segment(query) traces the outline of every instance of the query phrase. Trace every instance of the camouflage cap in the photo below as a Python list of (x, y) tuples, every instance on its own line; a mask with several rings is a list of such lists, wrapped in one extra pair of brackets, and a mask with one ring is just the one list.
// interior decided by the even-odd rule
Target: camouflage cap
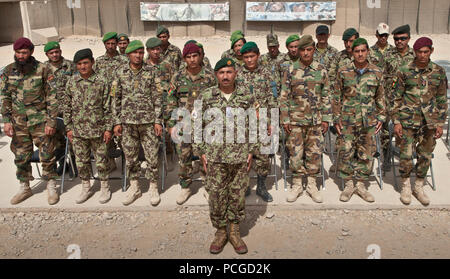
[(405, 34), (405, 33), (409, 35), (410, 35), (410, 28), (409, 24), (404, 25), (400, 26), (393, 30), (392, 34), (394, 35), (399, 34)]
[(163, 33), (165, 33), (169, 34), (169, 30), (164, 26), (161, 25), (160, 27), (159, 25), (156, 31), (156, 36), (158, 36)]
[(93, 59), (93, 54), (91, 49), (89, 48), (85, 48), (87, 49), (82, 49), (76, 52), (74, 56), (73, 61), (75, 63), (77, 63), (82, 60), (87, 58), (92, 59)]
[(305, 35), (301, 37), (299, 41), (299, 49), (301, 49), (305, 48), (309, 46), (314, 46), (315, 43), (311, 35)]
[(214, 71), (217, 71), (221, 69), (221, 68), (228, 67), (235, 67), (235, 63), (233, 59), (229, 58), (223, 58), (217, 62), (214, 68)]
[(287, 46), (291, 43), (295, 41), (300, 40), (300, 39), (299, 35), (295, 34), (294, 35), (290, 35), (287, 39), (286, 42), (286, 46)]
[(267, 46), (279, 46), (278, 36), (274, 34), (268, 34), (266, 37), (267, 42)]
[(122, 33), (117, 36), (118, 37), (118, 41), (123, 41), (128, 40), (129, 42), (129, 38), (127, 34)]
[(44, 48), (44, 52), (46, 53), (51, 50), (55, 49), (59, 49), (60, 47), (59, 43), (55, 41), (51, 41), (46, 44), (45, 44)]
[(128, 54), (138, 49), (144, 48), (144, 47), (143, 43), (139, 40), (134, 40), (132, 41), (131, 41), (127, 48), (126, 47), (125, 53)]
[(102, 41), (105, 42), (111, 39), (116, 39), (117, 41), (117, 33), (115, 32), (110, 32), (106, 33), (103, 37)]
[(162, 43), (162, 42), (159, 38), (155, 37), (151, 37), (153, 38), (149, 38), (146, 42), (146, 48), (153, 48), (161, 45)]
[(342, 40), (345, 41), (349, 40), (352, 36), (357, 35), (358, 38), (359, 34), (356, 29), (353, 28), (349, 28), (345, 30), (342, 37)]

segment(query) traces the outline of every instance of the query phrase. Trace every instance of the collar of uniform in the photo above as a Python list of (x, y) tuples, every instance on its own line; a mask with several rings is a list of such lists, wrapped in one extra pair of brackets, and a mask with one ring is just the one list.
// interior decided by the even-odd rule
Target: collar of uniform
[(301, 59), (299, 59), (298, 62), (298, 67), (301, 69), (312, 68), (310, 69), (317, 70), (317, 62), (313, 60), (311, 64), (308, 66), (307, 66), (301, 62)]
[[(409, 66), (410, 68), (411, 69), (417, 72), (421, 71), (420, 70), (416, 64), (415, 61), (412, 61)], [(429, 64), (428, 62), (426, 69), (425, 67), (426, 72), (431, 72), (433, 69), (433, 64), (431, 60), (430, 59)]]
[[(187, 66), (181, 70), (183, 71), (181, 72), (183, 76), (187, 76), (190, 77), (191, 75), (192, 74), (188, 73), (187, 68)], [(198, 74), (194, 75), (197, 76), (204, 77), (205, 73), (205, 69), (203, 65), (201, 68), (201, 70)]]
[[(125, 70), (130, 72), (133, 73), (135, 72), (131, 69), (131, 66), (129, 62), (125, 68)], [(146, 68), (146, 64), (144, 62), (142, 66), (137, 73), (140, 73), (144, 68), (145, 66)]]
[(259, 62), (258, 63), (256, 69), (254, 71), (250, 71), (246, 66), (242, 67), (243, 72), (259, 72), (262, 68)]
[(118, 58), (119, 54), (120, 55), (119, 51), (115, 50), (115, 55), (112, 57), (109, 56), (107, 52), (105, 52), (105, 58), (110, 59), (114, 59)]
[[(88, 77), (87, 81), (94, 82), (97, 76), (96, 72), (94, 70), (93, 73), (89, 78)], [(86, 79), (83, 78), (79, 72), (78, 71), (76, 75), (77, 75), (76, 81), (78, 82), (84, 80), (86, 80)]]

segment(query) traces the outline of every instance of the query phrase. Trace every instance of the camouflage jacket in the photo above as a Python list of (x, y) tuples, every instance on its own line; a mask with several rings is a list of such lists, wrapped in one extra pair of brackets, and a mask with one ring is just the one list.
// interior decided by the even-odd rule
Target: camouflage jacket
[(94, 138), (101, 137), (105, 131), (111, 131), (113, 127), (112, 110), (112, 99), (107, 81), (104, 76), (94, 72), (88, 79), (84, 79), (78, 72), (70, 77), (66, 86), (66, 98), (67, 102), (64, 107), (64, 122), (66, 127), (66, 131), (73, 131), (74, 137), (89, 138)]
[(378, 67), (370, 63), (364, 70), (364, 74), (360, 74), (354, 63), (352, 63), (338, 70), (336, 84), (333, 95), (332, 108), (334, 116), (334, 122), (336, 123), (341, 119), (343, 126), (356, 125), (366, 127), (375, 126), (378, 121), (385, 122), (386, 118), (385, 99), (383, 85), (383, 73)]
[(99, 57), (95, 60), (94, 69), (95, 72), (107, 78), (108, 82), (112, 82), (114, 79), (115, 72), (123, 65), (128, 63), (128, 59), (126, 56), (120, 55), (118, 51), (115, 57), (110, 57), (106, 54)]
[(371, 58), (371, 63), (372, 63), (379, 67), (379, 68), (384, 70), (385, 64), (385, 55), (389, 52), (393, 51), (396, 48), (388, 43), (387, 46), (386, 45), (384, 52), (382, 52), (377, 44), (374, 44), (370, 49), (370, 54), (369, 54)]
[(167, 62), (162, 62), (158, 64), (154, 65), (147, 61), (147, 66), (151, 68), (155, 73), (155, 79), (159, 84), (161, 88), (160, 92), (158, 93), (162, 93), (162, 108), (163, 118), (168, 121), (169, 115), (167, 115), (167, 101), (168, 93), (170, 89), (170, 83), (172, 78), (174, 74), (174, 70), (172, 66), (172, 65)]
[(272, 58), (269, 53), (267, 53), (260, 56), (259, 63), (263, 66), (267, 68), (268, 68), (272, 75), (271, 88), (274, 97), (279, 97), (281, 90), (281, 62), (282, 64), (285, 58), (285, 54), (281, 53), (278, 54), (276, 58)]
[(233, 59), (236, 64), (236, 70), (237, 70), (242, 67), (244, 67), (245, 64), (243, 60), (239, 59), (238, 58), (234, 52), (233, 49), (229, 49), (221, 54), (221, 59), (226, 58), (228, 58)]
[(26, 126), (30, 127), (45, 122), (49, 127), (56, 128), (56, 119), (58, 112), (57, 91), (50, 84), (54, 77), (49, 68), (42, 63), (35, 61), (35, 70), (31, 73), (25, 76), (17, 69), (15, 63), (10, 64), (4, 68), (3, 73), (0, 78), (2, 81), (0, 85), (0, 93), (2, 100), (1, 114), (2, 112), (3, 123), (11, 123), (14, 125)]
[(345, 49), (337, 53), (335, 59), (332, 60), (328, 69), (328, 72), (329, 80), (331, 88), (332, 88), (336, 81), (337, 75), (337, 73), (339, 69), (344, 67), (353, 62), (353, 57), (350, 53), (349, 55)]
[[(210, 63), (210, 61), (206, 56), (203, 58), (202, 65), (202, 66), (209, 70), (209, 71), (213, 72), (213, 69)], [(179, 70), (182, 70), (186, 68), (187, 64), (184, 60), (182, 60)]]
[(325, 69), (329, 69), (333, 60), (335, 59), (339, 52), (337, 49), (328, 44), (325, 52), (323, 53), (319, 52), (316, 45), (316, 49), (314, 53), (314, 61), (315, 61), (324, 65), (325, 67)]
[(290, 66), (289, 70), (284, 72), (283, 79), (283, 85), (280, 100), (281, 123), (302, 126), (318, 125), (322, 122), (332, 122), (332, 116), (328, 76), (324, 65), (314, 61), (307, 67), (299, 61)]
[(169, 44), (168, 48), (164, 51), (161, 54), (160, 62), (167, 62), (173, 66), (175, 71), (178, 71), (181, 64), (183, 60), (182, 57), (182, 53), (180, 49), (176, 46), (171, 44)]
[[(187, 69), (182, 70), (177, 72), (172, 78), (171, 82), (170, 89), (167, 100), (167, 115), (172, 116), (172, 112), (177, 108), (185, 108), (189, 111), (192, 111), (194, 103), (194, 101), (198, 98), (202, 91), (208, 88), (217, 84), (217, 82), (214, 73), (211, 72), (204, 68), (196, 75), (194, 81), (191, 76), (187, 71)], [(176, 122), (175, 120), (169, 120), (168, 124), (169, 128), (175, 126)]]
[(115, 80), (112, 82), (110, 95), (113, 97), (113, 125), (128, 124), (146, 124), (153, 123), (162, 124), (162, 89), (159, 81), (156, 77), (156, 72), (152, 70), (152, 67), (146, 64), (135, 74), (129, 64), (127, 64), (118, 69)]
[(63, 110), (63, 105), (65, 102), (64, 98), (65, 96), (65, 90), (66, 84), (69, 78), (77, 71), (75, 66), (72, 61), (62, 58), (62, 63), (57, 66), (53, 66), (48, 60), (44, 63), (52, 72), (55, 78), (49, 84), (57, 90), (57, 95), (59, 115), (61, 115)]
[(419, 128), (425, 124), (429, 125), (434, 128), (438, 126), (443, 127), (446, 121), (448, 104), (446, 95), (448, 83), (445, 71), (442, 67), (430, 61), (425, 70), (418, 69), (414, 61), (405, 63), (401, 66), (397, 75), (397, 80), (394, 91), (394, 106), (392, 112), (392, 117), (395, 124), (401, 124), (405, 128)]
[[(211, 136), (208, 138), (203, 138), (201, 143), (193, 143), (193, 149), (194, 153), (200, 156), (205, 154), (208, 161), (217, 163), (234, 164), (245, 163), (249, 153), (255, 154), (257, 152), (258, 144), (250, 143), (249, 134), (248, 118), (246, 112), (250, 112), (254, 105), (254, 96), (247, 94), (243, 87), (236, 86), (236, 90), (232, 94), (229, 100), (226, 100), (218, 86), (214, 86), (203, 91), (199, 100), (202, 100), (202, 112), (205, 113), (209, 109), (218, 109), (222, 114), (221, 116), (223, 120), (220, 124), (221, 131), (212, 130), (214, 131), (203, 133)], [(227, 140), (226, 126), (226, 120), (231, 118), (234, 122), (234, 141)], [(245, 126), (244, 130), (245, 134), (245, 139), (240, 137), (241, 130), (242, 126), (237, 125), (242, 122)], [(215, 118), (210, 121), (203, 121), (203, 127), (202, 132)], [(239, 120), (239, 116), (245, 117)], [(199, 113), (198, 117), (202, 117)]]
[(389, 52), (385, 53), (385, 65), (384, 70), (385, 83), (384, 85), (385, 89), (385, 93), (389, 105), (393, 99), (393, 89), (397, 79), (397, 74), (401, 65), (404, 63), (411, 62), (414, 60), (415, 56), (413, 49), (409, 47), (407, 53), (403, 56), (398, 52), (396, 48)]

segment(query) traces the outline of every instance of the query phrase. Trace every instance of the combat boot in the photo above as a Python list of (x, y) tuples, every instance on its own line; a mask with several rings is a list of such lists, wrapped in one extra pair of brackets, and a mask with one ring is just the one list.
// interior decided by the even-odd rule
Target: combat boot
[(300, 195), (301, 195), (303, 191), (302, 178), (300, 177), (294, 177), (293, 180), (292, 188), (288, 195), (287, 200), (287, 202), (295, 202)]
[(99, 198), (99, 203), (103, 204), (108, 202), (111, 198), (111, 193), (109, 183), (108, 181), (101, 181), (101, 194)]
[(262, 176), (258, 175), (257, 178), (257, 185), (256, 194), (262, 198), (265, 202), (272, 202), (273, 200), (273, 199), (270, 193), (267, 191), (266, 186), (266, 180), (267, 176)]
[(158, 187), (156, 182), (150, 182), (149, 186), (150, 200), (150, 204), (153, 206), (157, 206), (160, 202), (161, 201), (160, 196), (158, 191)]
[(18, 193), (14, 196), (13, 197), (10, 202), (13, 205), (20, 203), (33, 195), (33, 194), (29, 185), (29, 181), (23, 181), (25, 182), (20, 182), (20, 189)]
[(412, 194), (415, 196), (415, 197), (422, 205), (427, 206), (429, 205), (430, 201), (428, 197), (425, 193), (423, 188), (425, 182), (423, 178), (416, 178), (414, 189)]
[(318, 203), (322, 203), (323, 201), (322, 197), (319, 191), (318, 190), (316, 182), (316, 177), (308, 176), (307, 179), (307, 184), (306, 191), (311, 197), (314, 202)]
[(401, 187), (400, 199), (401, 201), (404, 205), (409, 205), (411, 202), (411, 188), (410, 179), (408, 178), (402, 178), (401, 180), (402, 186), (401, 184), (402, 189)]
[(51, 179), (47, 182), (48, 200), (49, 205), (53, 205), (59, 202), (59, 194), (57, 188), (55, 179)]
[(217, 229), (215, 236), (215, 237), (213, 241), (210, 246), (210, 253), (215, 254), (221, 253), (228, 240), (227, 231), (226, 227), (225, 227)]
[(348, 202), (354, 193), (356, 189), (354, 186), (353, 180), (351, 179), (345, 181), (345, 187), (340, 196), (340, 201), (344, 202)]
[(375, 201), (374, 197), (373, 196), (366, 188), (363, 181), (357, 181), (356, 186), (356, 193), (364, 200), (371, 203)]
[(229, 242), (230, 240), (230, 242), (234, 248), (236, 253), (240, 254), (244, 254), (248, 252), (247, 246), (246, 245), (242, 239), (241, 240), (239, 228), (239, 224), (234, 223), (230, 223)]
[(125, 200), (125, 201), (121, 202), (126, 206), (129, 205), (142, 196), (142, 193), (139, 186), (138, 180), (131, 180), (130, 182), (130, 186), (127, 192), (127, 196)]
[(91, 197), (94, 193), (90, 184), (90, 180), (85, 180), (87, 181), (82, 181), (82, 191), (80, 195), (76, 201), (77, 204), (79, 204), (83, 203)]
[(190, 188), (191, 187), (186, 187), (188, 188), (183, 188), (182, 187), (181, 192), (176, 201), (177, 204), (180, 205), (181, 205), (186, 202), (189, 197), (191, 196), (192, 192)]

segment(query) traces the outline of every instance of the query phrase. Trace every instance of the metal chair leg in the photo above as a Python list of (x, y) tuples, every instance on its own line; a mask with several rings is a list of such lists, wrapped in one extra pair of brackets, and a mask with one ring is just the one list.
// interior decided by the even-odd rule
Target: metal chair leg
[(64, 156), (63, 171), (61, 181), (61, 188), (60, 193), (63, 194), (64, 190), (65, 173), (66, 169), (67, 157), (69, 142), (68, 138), (66, 137), (65, 151)]

